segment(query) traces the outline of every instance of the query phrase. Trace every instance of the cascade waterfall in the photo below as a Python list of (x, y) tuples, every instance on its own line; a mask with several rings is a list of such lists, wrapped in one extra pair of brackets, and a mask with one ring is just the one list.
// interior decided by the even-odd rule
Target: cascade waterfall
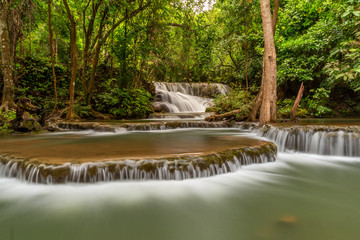
[(230, 93), (230, 88), (226, 85), (215, 83), (208, 84), (206, 83), (195, 83), (191, 84), (187, 83), (175, 83), (155, 82), (156, 94), (153, 104), (155, 111), (159, 112), (178, 113), (201, 112), (205, 112), (206, 108), (212, 106), (213, 101), (213, 97), (219, 94), (223, 94), (224, 95)]

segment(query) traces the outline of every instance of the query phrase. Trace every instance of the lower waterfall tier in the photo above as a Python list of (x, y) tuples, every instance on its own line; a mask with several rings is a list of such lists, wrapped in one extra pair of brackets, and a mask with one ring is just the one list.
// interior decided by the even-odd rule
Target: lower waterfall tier
[(0, 155), (0, 177), (7, 177), (14, 178), (32, 183), (50, 184), (55, 183), (92, 183), (105, 181), (126, 180), (181, 180), (195, 178), (208, 177), (235, 171), (243, 165), (256, 164), (275, 161), (277, 150), (275, 144), (268, 142), (262, 142), (258, 145), (252, 146), (240, 146), (236, 148), (227, 149), (219, 152), (201, 155), (185, 155), (172, 158), (166, 158), (139, 160), (127, 160), (103, 162), (92, 162), (80, 164), (67, 163), (54, 165), (47, 162), (28, 159), (15, 158), (8, 155)]

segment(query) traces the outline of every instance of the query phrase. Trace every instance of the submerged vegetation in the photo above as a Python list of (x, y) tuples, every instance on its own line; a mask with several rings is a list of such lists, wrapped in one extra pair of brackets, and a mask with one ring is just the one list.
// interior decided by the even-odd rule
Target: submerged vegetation
[[(2, 105), (2, 129), (8, 129), (9, 109), (14, 111), (17, 100), (23, 97), (31, 99), (33, 104), (47, 110), (51, 117), (74, 119), (143, 118), (152, 112), (151, 102), (154, 94), (153, 81), (184, 82), (217, 82), (237, 86), (229, 96), (216, 97), (213, 110), (222, 113), (238, 109), (250, 112), (255, 103), (255, 97), (262, 85), (263, 71), (264, 39), (260, 1), (200, 0), (173, 0), (169, 1), (151, 0), (122, 1), (102, 0), (55, 0), (39, 1), (35, 0), (17, 1), (0, 1), (0, 33), (2, 37), (1, 63), (0, 82)], [(301, 82), (305, 87), (304, 96), (298, 108), (298, 117), (352, 116), (360, 114), (360, 6), (358, 0), (317, 0), (313, 1), (293, 0), (284, 0), (271, 5), (272, 14), (278, 18), (274, 25), (274, 40), (277, 58), (277, 89), (278, 117), (285, 118), (289, 117)]]

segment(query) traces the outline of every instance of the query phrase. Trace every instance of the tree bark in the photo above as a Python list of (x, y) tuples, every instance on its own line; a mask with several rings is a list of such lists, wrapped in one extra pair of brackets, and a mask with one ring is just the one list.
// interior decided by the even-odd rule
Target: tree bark
[(272, 19), (273, 25), (273, 31), (274, 37), (276, 32), (276, 28), (278, 17), (278, 13), (280, 4), (280, 0), (274, 0), (273, 13)]
[(91, 17), (89, 23), (87, 27), (85, 26), (86, 24), (85, 20), (86, 16), (85, 12), (90, 3), (90, 0), (88, 3), (87, 7), (84, 9), (83, 14), (83, 30), (85, 35), (85, 39), (83, 53), (83, 64), (82, 68), (81, 79), (83, 90), (85, 94), (85, 100), (87, 103), (88, 99), (88, 88), (86, 80), (86, 68), (88, 64), (90, 55), (89, 53), (91, 41), (92, 35), (93, 37), (95, 19), (99, 9), (103, 2), (103, 0), (99, 0), (96, 4), (93, 1), (92, 6), (92, 12)]
[(262, 105), (260, 111), (259, 124), (263, 125), (272, 121), (272, 116), (274, 113), (274, 111), (276, 115), (276, 109), (273, 109), (274, 102), (276, 105), (276, 78), (277, 72), (276, 57), (276, 53), (274, 39), (273, 29), (273, 25), (270, 7), (270, 0), (261, 0), (261, 11), (263, 28), (264, 36), (264, 67), (263, 90), (263, 94)]
[[(257, 115), (262, 103), (263, 92), (263, 87), (265, 68), (264, 70), (265, 54), (264, 56), (263, 63), (263, 67), (262, 82), (260, 90), (256, 98), (255, 99), (252, 110), (249, 120), (251, 121), (255, 121)], [(277, 88), (276, 83), (275, 81), (272, 85), (272, 91), (271, 89), (272, 95), (272, 99), (275, 99), (270, 103), (271, 109), (270, 113), (271, 119), (271, 121), (276, 121), (277, 117), (277, 102), (276, 104), (277, 94), (276, 90)], [(272, 20), (272, 31), (274, 37), (275, 35), (276, 28), (278, 17), (278, 13), (280, 0), (274, 0), (274, 4)]]
[(76, 23), (69, 7), (67, 0), (63, 0), (65, 7), (68, 19), (69, 19), (71, 25), (70, 28), (70, 44), (71, 66), (71, 76), (69, 90), (69, 109), (66, 118), (71, 121), (75, 118), (77, 117), (74, 112), (74, 102), (75, 88), (75, 84), (77, 72), (77, 61), (78, 55), (77, 57), (76, 38)]
[(263, 86), (262, 83), (259, 91), (255, 99), (252, 108), (252, 112), (251, 110), (250, 116), (248, 120), (253, 122), (256, 121), (258, 112), (260, 108), (262, 103), (263, 93)]
[(237, 109), (223, 114), (213, 115), (206, 118), (205, 117), (205, 121), (213, 122), (214, 121), (220, 121), (229, 120), (242, 121), (248, 118), (248, 114), (243, 114), (247, 112), (242, 109)]
[(294, 103), (291, 113), (291, 120), (294, 120), (296, 115), (296, 113), (298, 106), (299, 105), (303, 95), (304, 89), (304, 87), (303, 82), (302, 82), (297, 96)]
[[(271, 111), (271, 121), (274, 122), (277, 120), (277, 81), (274, 81), (272, 84)], [(272, 24), (273, 36), (275, 37), (277, 21), (278, 19), (278, 14), (280, 2), (280, 0), (274, 0), (273, 12), (272, 17)]]
[(0, 41), (2, 48), (1, 57), (2, 55), (2, 63), (4, 82), (3, 94), (2, 99), (2, 103), (0, 107), (0, 110), (8, 111), (10, 109), (15, 109), (16, 105), (14, 102), (14, 91), (13, 74), (13, 70), (11, 56), (10, 43), (7, 19), (9, 8), (8, 4), (2, 3), (0, 6), (1, 10), (0, 11)]
[(52, 70), (53, 77), (54, 91), (54, 105), (53, 110), (49, 117), (50, 117), (56, 112), (57, 108), (57, 79), (55, 71), (55, 53), (54, 48), (53, 33), (51, 21), (52, 14), (51, 12), (51, 8), (52, 0), (48, 0), (47, 2), (48, 6), (48, 18), (49, 36), (49, 41), (51, 58)]

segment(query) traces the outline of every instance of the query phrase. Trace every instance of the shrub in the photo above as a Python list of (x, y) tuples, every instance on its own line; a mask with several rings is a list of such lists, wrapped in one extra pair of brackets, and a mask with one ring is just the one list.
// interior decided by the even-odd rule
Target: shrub
[(122, 89), (114, 86), (115, 79), (110, 79), (104, 83), (105, 91), (97, 96), (95, 100), (95, 108), (102, 113), (114, 115), (117, 118), (144, 118), (148, 116), (153, 111), (151, 102), (152, 98), (151, 94), (147, 91), (143, 89)]
[(10, 121), (14, 120), (16, 117), (16, 112), (14, 111), (6, 111), (4, 112), (0, 112), (0, 135), (9, 134), (11, 132), (10, 125)]
[(238, 88), (234, 88), (230, 93), (229, 95), (221, 95), (217, 96), (214, 100), (214, 105), (213, 109), (218, 113), (223, 113), (228, 112), (239, 109), (244, 109), (242, 110), (250, 112), (251, 103), (253, 99), (253, 96), (252, 96), (247, 92)]
[(332, 111), (331, 109), (327, 107), (330, 95), (330, 90), (328, 90), (324, 88), (316, 88), (318, 89), (314, 89), (310, 90), (311, 93), (315, 93), (310, 97), (306, 97), (306, 105), (309, 112), (312, 116), (318, 117), (322, 117), (331, 113)]
[[(293, 99), (285, 99), (281, 101), (278, 101), (277, 104), (278, 108), (277, 113), (279, 118), (290, 118), (293, 105), (294, 105), (295, 100)], [(308, 113), (308, 111), (301, 106), (303, 105), (299, 105), (296, 114), (296, 116), (301, 117), (307, 117)]]

